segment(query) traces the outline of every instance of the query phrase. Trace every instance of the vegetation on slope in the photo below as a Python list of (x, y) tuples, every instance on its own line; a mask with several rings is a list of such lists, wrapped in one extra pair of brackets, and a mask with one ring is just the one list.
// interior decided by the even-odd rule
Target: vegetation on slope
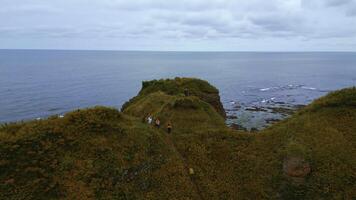
[(67, 114), (63, 119), (53, 117), (47, 120), (35, 121), (22, 124), (4, 125), (0, 130), (1, 134), (0, 145), (0, 199), (116, 199), (170, 199), (174, 198), (185, 199), (189, 198), (196, 199), (197, 197), (189, 178), (185, 172), (183, 164), (174, 150), (168, 145), (163, 136), (146, 125), (136, 120), (123, 115), (116, 110), (101, 107), (77, 111)]
[[(352, 88), (334, 92), (314, 102), (288, 119), (278, 123), (267, 129), (254, 133), (241, 132), (229, 129), (225, 125), (217, 90), (206, 82), (197, 79), (177, 78), (173, 80), (163, 80), (144, 82), (140, 93), (123, 106), (122, 113), (114, 109), (100, 107), (68, 113), (64, 118), (52, 117), (46, 120), (4, 125), (0, 130), (0, 199), (56, 199), (60, 198), (73, 199), (257, 199), (352, 199), (356, 197), (354, 191), (356, 179), (355, 175), (356, 89)], [(143, 121), (150, 114), (160, 119), (163, 125), (159, 130)], [(173, 130), (171, 135), (166, 134), (165, 126), (168, 121), (172, 122)], [(184, 96), (184, 88), (189, 88), (190, 96)]]
[[(354, 103), (356, 92), (356, 88), (351, 88), (335, 92), (325, 97), (319, 99), (290, 118), (256, 134), (255, 139), (246, 150), (251, 153), (258, 165), (250, 170), (240, 171), (244, 174), (249, 172), (261, 176), (261, 184), (257, 188), (264, 188), (271, 191), (267, 193), (269, 198), (271, 194), (276, 194), (275, 198), (290, 199), (355, 199), (355, 191), (356, 173), (355, 175), (356, 157), (355, 145), (356, 117), (356, 107)], [(302, 167), (307, 167), (306, 173), (296, 174), (291, 173), (285, 168), (288, 162), (293, 159), (299, 161), (299, 168), (291, 169), (295, 172), (303, 172)], [(244, 184), (256, 184), (255, 180), (246, 180)], [(254, 189), (246, 187), (245, 189), (250, 192), (254, 192)], [(249, 159), (248, 162), (255, 162)]]
[(173, 79), (166, 79), (147, 81), (142, 82), (142, 88), (138, 95), (122, 106), (122, 110), (125, 110), (128, 105), (133, 103), (137, 101), (141, 98), (151, 93), (155, 92), (160, 91), (168, 95), (175, 96), (184, 96), (184, 91), (187, 90), (189, 95), (197, 97), (202, 100), (212, 105), (219, 114), (225, 118), (226, 116), (224, 109), (220, 100), (219, 91), (215, 87), (211, 85), (206, 81), (194, 78), (177, 78)]

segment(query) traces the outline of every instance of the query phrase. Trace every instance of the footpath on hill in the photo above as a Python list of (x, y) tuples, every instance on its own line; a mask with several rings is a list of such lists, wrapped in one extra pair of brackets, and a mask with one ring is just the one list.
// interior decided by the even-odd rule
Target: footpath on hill
[[(202, 194), (202, 192), (199, 187), (195, 180), (194, 175), (194, 171), (193, 171), (192, 175), (190, 170), (192, 169), (189, 165), (186, 160), (182, 155), (177, 149), (176, 145), (175, 144), (172, 140), (172, 138), (170, 134), (168, 134), (165, 138), (164, 136), (166, 144), (172, 147), (173, 151), (177, 154), (184, 165), (185, 167), (186, 172), (187, 172), (192, 183), (194, 187), (194, 189), (197, 193), (199, 196), (201, 200), (204, 200), (204, 198)], [(168, 133), (164, 133), (164, 131), (160, 130), (161, 133), (166, 134)]]

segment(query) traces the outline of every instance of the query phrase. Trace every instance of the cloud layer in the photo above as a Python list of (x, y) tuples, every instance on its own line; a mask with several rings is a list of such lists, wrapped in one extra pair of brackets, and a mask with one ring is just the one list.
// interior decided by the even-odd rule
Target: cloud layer
[(134, 1), (120, 0), (53, 0), (49, 1), (35, 0), (3, 0), (0, 9), (0, 48), (50, 48), (73, 49), (113, 49), (162, 50), (263, 50), (288, 50), (292, 51), (315, 50), (356, 50), (356, 0), (208, 0), (138, 0)]

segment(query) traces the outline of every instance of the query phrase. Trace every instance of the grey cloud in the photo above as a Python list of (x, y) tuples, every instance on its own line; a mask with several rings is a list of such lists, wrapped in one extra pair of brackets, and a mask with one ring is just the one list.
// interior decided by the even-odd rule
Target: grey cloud
[(15, 14), (13, 13), (20, 14), (41, 14), (56, 13), (60, 12), (60, 10), (52, 6), (51, 6), (44, 4), (26, 4), (22, 5), (18, 5), (4, 6), (3, 4), (1, 8), (0, 6), (0, 13), (7, 14)]
[(355, 3), (355, 0), (301, 0), (301, 5), (304, 7), (313, 9), (317, 8), (328, 7), (342, 7), (350, 5), (350, 4)]
[(302, 23), (302, 19), (298, 18), (289, 17), (283, 16), (276, 16), (273, 15), (269, 16), (263, 16), (255, 17), (251, 18), (251, 21), (256, 25), (262, 27), (267, 30), (274, 32), (286, 32), (286, 31), (290, 32), (298, 30), (298, 29)]
[(0, 37), (15, 38), (20, 38), (24, 37), (33, 38), (80, 38), (91, 37), (95, 36), (96, 37), (100, 36), (100, 34), (105, 32), (104, 29), (93, 28), (89, 29), (79, 29), (74, 27), (70, 27), (44, 26), (35, 26), (31, 28), (6, 27), (4, 27), (0, 28)]
[(224, 8), (224, 5), (229, 2), (227, 1), (202, 0), (181, 0), (177, 1), (157, 0), (138, 0), (134, 1), (118, 0), (104, 0), (106, 6), (109, 7), (121, 10), (138, 11), (155, 9), (156, 10), (168, 10), (195, 11), (199, 11), (215, 9)]
[[(229, 9), (224, 11), (196, 12), (185, 12), (184, 14), (180, 12), (168, 13), (170, 12), (164, 12), (154, 16), (154, 21), (172, 24), (176, 24), (187, 27), (181, 31), (189, 31), (189, 33), (193, 32), (198, 35), (195, 37), (206, 37), (207, 35), (210, 37), (227, 37), (240, 38), (250, 37), (272, 36), (277, 35), (279, 36), (283, 35), (287, 36), (296, 35), (303, 32), (304, 30), (302, 17), (284, 14), (279, 15), (267, 13), (254, 14), (253, 16), (244, 16), (234, 15)], [(196, 27), (200, 31), (193, 31)], [(303, 30), (298, 30), (299, 26)]]
[(352, 4), (347, 8), (346, 15), (350, 17), (355, 17), (356, 15), (356, 2)]
[(347, 4), (352, 2), (354, 0), (325, 0), (325, 4), (328, 6), (339, 6)]
[(278, 41), (284, 40), (297, 41), (301, 38), (305, 41), (314, 41), (320, 38), (348, 38), (355, 42), (356, 32), (356, 26), (353, 18), (356, 14), (355, 0), (272, 0), (268, 1), (262, 0), (242, 0), (238, 1), (226, 0), (182, 0), (178, 1), (162, 0), (102, 0), (98, 1), (76, 0), (53, 0), (49, 1), (35, 0), (2, 0), (6, 2), (0, 8), (0, 18), (5, 19), (11, 16), (11, 20), (0, 20), (0, 39), (16, 40), (20, 38), (26, 40), (47, 38), (48, 40), (62, 38), (64, 42), (67, 39), (71, 41), (94, 38), (99, 41), (104, 41), (108, 43), (113, 40), (138, 45), (158, 40), (165, 42), (183, 41), (189, 44), (196, 42), (226, 41), (245, 40), (251, 42), (271, 38)]

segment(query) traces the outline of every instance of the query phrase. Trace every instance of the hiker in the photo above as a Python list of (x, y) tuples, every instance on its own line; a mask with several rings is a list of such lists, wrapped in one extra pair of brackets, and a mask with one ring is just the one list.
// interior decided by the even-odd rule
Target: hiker
[(152, 124), (153, 119), (151, 115), (150, 114), (147, 118), (147, 122), (148, 124)]
[(155, 126), (158, 128), (160, 128), (160, 120), (157, 118), (155, 121)]
[(167, 130), (168, 134), (170, 134), (172, 129), (172, 127), (171, 122), (168, 122), (167, 126)]
[(185, 96), (189, 96), (189, 92), (188, 88), (185, 88), (184, 90), (184, 94)]

